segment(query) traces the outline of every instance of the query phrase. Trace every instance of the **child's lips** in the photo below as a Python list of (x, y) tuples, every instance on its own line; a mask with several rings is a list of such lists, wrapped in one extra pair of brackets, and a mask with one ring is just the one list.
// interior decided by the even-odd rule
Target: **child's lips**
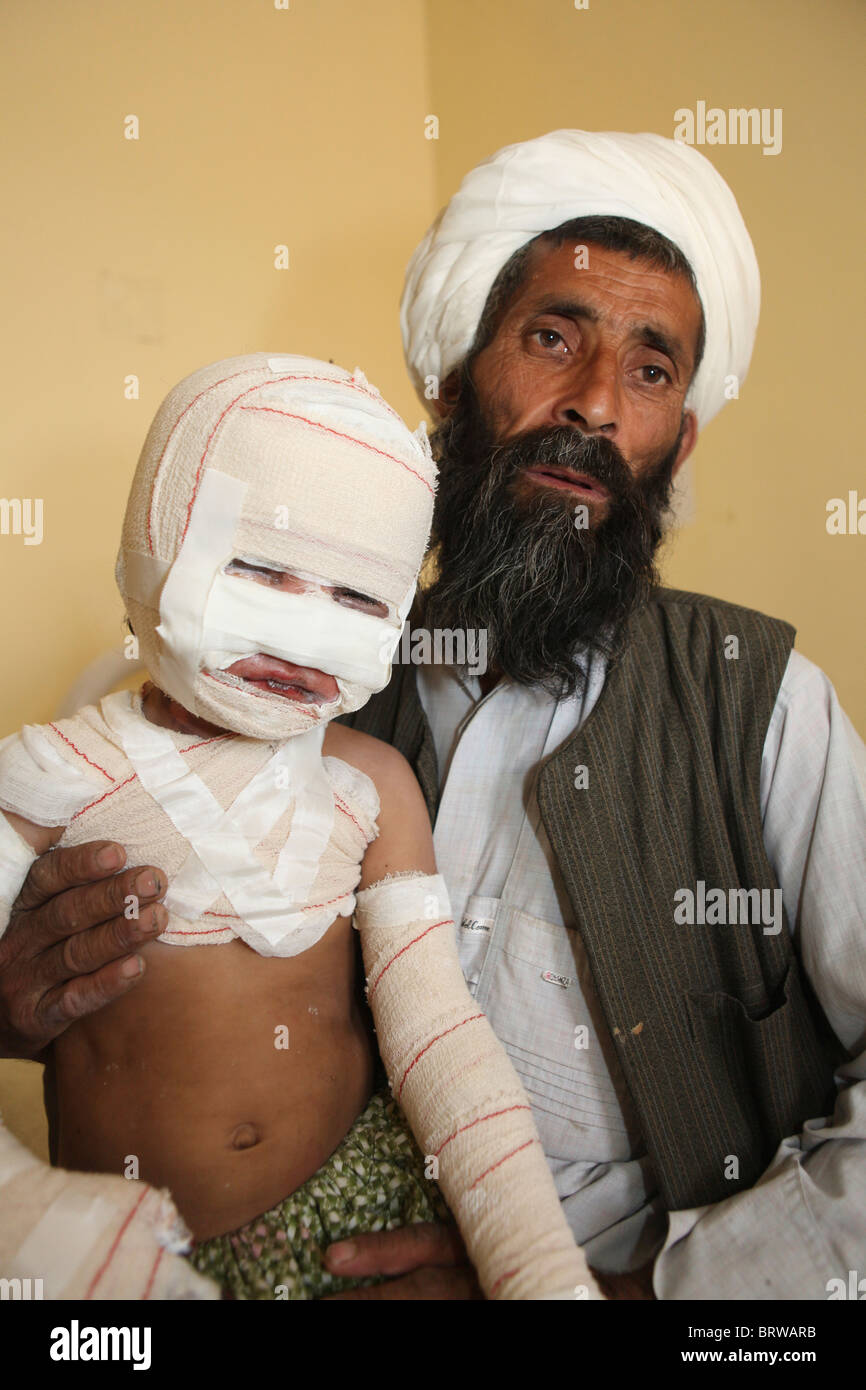
[(339, 688), (334, 677), (313, 668), (307, 668), (260, 653), (236, 662), (227, 669), (227, 673), (241, 678), (260, 689), (297, 701), (319, 705), (329, 703), (339, 696)]

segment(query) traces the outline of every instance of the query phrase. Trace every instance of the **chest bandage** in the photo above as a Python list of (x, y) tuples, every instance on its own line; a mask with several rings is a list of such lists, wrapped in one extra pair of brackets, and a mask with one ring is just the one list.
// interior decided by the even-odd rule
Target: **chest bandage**
[[(411, 604), (431, 522), (436, 471), (423, 427), (412, 433), (362, 376), (312, 359), (255, 354), (214, 364), (185, 379), (164, 401), (148, 434), (130, 495), (116, 574), (143, 660), (157, 685), (191, 712), (229, 730), (261, 739), (286, 739), (360, 707), (389, 681), (392, 658)], [(327, 703), (304, 703), (249, 684), (227, 669), (257, 652), (333, 676), (339, 693)], [(226, 571), (228, 563), (241, 557), (263, 569), (325, 577), (317, 592), (290, 593)], [(345, 592), (370, 598), (386, 610), (384, 616), (365, 610)]]
[(386, 880), (358, 893), (354, 922), (360, 933), (367, 983), (367, 997), (375, 1020), (378, 1044), (395, 1099), (399, 1102), (426, 1157), (431, 1179), (436, 1178), (456, 1219), (485, 1296), (498, 1299), (602, 1298), (566, 1221), (532, 1117), (529, 1101), (502, 1045), (470, 994), (460, 968), (446, 887), (440, 875), (407, 875)]
[[(102, 701), (102, 716), (127, 756), (141, 786), (154, 798), (190, 849), (178, 873), (171, 876), (165, 904), (170, 913), (193, 923), (224, 893), (236, 913), (235, 934), (262, 955), (296, 955), (316, 943), (335, 914), (311, 917), (305, 910), (319, 866), (332, 835), (335, 811), (333, 790), (325, 774), (321, 752), (325, 725), (286, 741), (248, 782), (225, 810), (203, 779), (191, 770), (168, 731), (149, 724), (122, 693)], [(290, 830), (271, 872), (253, 850), (291, 808), (293, 812)], [(223, 744), (224, 755), (231, 756), (231, 743)]]

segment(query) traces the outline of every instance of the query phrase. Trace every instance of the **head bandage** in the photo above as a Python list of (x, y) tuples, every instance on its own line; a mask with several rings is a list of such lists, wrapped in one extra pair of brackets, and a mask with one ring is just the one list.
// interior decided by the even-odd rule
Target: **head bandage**
[(576, 217), (609, 214), (638, 221), (662, 233), (684, 253), (694, 272), (705, 317), (706, 342), (703, 360), (690, 386), (687, 401), (703, 427), (725, 403), (726, 378), (746, 379), (760, 308), (760, 279), (754, 249), (732, 192), (710, 162), (695, 149), (655, 134), (609, 133), (561, 130), (504, 148), (469, 173), (416, 250), (408, 267), (401, 307), (401, 322), (406, 361), (420, 395), (430, 375), (442, 380), (468, 355), (493, 280), (514, 252), (537, 235)]
[[(361, 375), (304, 357), (255, 354), (212, 364), (182, 381), (162, 403), (147, 437), (130, 494), (116, 576), (145, 664), (159, 687), (193, 713), (232, 731), (263, 739), (283, 739), (360, 707), (389, 680), (391, 659), (411, 603), (431, 521), (436, 473), (423, 427), (412, 433)], [(334, 676), (340, 695), (324, 705), (306, 704), (248, 685), (226, 672), (235, 662), (259, 653)], [(322, 588), (291, 594), (223, 570), (235, 557), (266, 568), (322, 577), (322, 583), (366, 595), (387, 606), (387, 617), (358, 610)]]

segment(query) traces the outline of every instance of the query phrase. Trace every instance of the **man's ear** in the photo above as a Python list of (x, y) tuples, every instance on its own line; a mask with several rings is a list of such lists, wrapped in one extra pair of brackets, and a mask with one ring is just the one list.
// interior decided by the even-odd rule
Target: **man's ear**
[(431, 402), (431, 407), (439, 420), (444, 420), (452, 413), (458, 401), (460, 390), (460, 368), (456, 367), (440, 384), (438, 396), (433, 398)]
[(692, 410), (686, 409), (683, 414), (683, 432), (675, 462), (673, 466), (671, 477), (675, 476), (694, 450), (698, 439), (699, 429), (696, 415)]

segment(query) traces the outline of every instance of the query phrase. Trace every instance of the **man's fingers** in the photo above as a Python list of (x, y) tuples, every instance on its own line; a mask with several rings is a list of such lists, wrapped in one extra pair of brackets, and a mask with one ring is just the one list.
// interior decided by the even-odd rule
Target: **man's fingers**
[(121, 960), (114, 961), (92, 974), (79, 976), (50, 991), (42, 997), (36, 1012), (39, 1026), (47, 1036), (54, 1037), (75, 1020), (93, 1013), (126, 993), (140, 979), (145, 967), (141, 956), (128, 956)]
[[(134, 926), (136, 919), (141, 919), (145, 906), (163, 896), (167, 886), (165, 874), (149, 866), (130, 869), (97, 881), (75, 886), (52, 897), (30, 912), (27, 924), (30, 941), (30, 954), (35, 954), (76, 933), (119, 919)], [(103, 964), (121, 952), (115, 948), (95, 963)], [(132, 950), (136, 942), (133, 937), (123, 949)], [(57, 983), (64, 976), (58, 976), (50, 982)], [(63, 851), (55, 851), (50, 858)]]
[(456, 1226), (436, 1223), (419, 1223), (389, 1231), (364, 1233), (330, 1246), (325, 1254), (325, 1265), (331, 1273), (351, 1277), (362, 1277), (380, 1275), (401, 1275), (426, 1266), (458, 1266), (467, 1264), (467, 1255)]
[[(137, 982), (144, 970), (144, 960), (136, 953), (141, 946), (164, 932), (169, 913), (160, 902), (143, 909), (138, 920), (119, 919), (73, 934), (32, 958), (14, 963), (0, 979), (0, 995), (8, 994), (11, 1002), (6, 1011), (10, 1026), (0, 1037), (0, 1056), (24, 1056), (36, 1058), (72, 1021), (91, 1013), (123, 995)], [(16, 990), (26, 973), (26, 988)], [(0, 1015), (4, 1001), (0, 997)]]
[(92, 974), (108, 964), (137, 951), (142, 945), (153, 940), (167, 928), (168, 912), (162, 903), (153, 903), (146, 907), (142, 907), (138, 916), (130, 919), (120, 917), (65, 937), (39, 957), (34, 963), (38, 970), (38, 978), (46, 991), (74, 977)]
[(482, 1299), (483, 1295), (471, 1270), (467, 1265), (448, 1268), (431, 1267), (417, 1270), (400, 1278), (387, 1281), (381, 1284), (327, 1296), (323, 1301), (356, 1301), (408, 1300), (421, 1301), (472, 1300)]
[(32, 866), (13, 910), (27, 911), (40, 906), (57, 894), (74, 887), (86, 884), (116, 873), (125, 863), (125, 852), (120, 845), (106, 841), (96, 841), (74, 846), (56, 849), (39, 857)]

